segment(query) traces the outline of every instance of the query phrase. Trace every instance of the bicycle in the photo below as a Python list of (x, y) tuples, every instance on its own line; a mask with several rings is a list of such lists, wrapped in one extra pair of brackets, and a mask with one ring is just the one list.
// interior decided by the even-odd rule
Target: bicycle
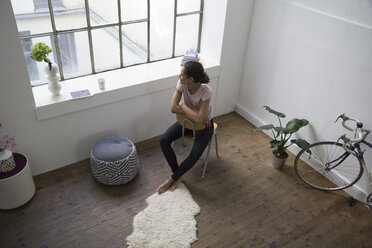
[[(348, 117), (343, 114), (336, 119), (336, 123), (341, 117), (343, 127), (350, 131), (354, 132), (354, 139), (350, 139), (345, 134), (339, 138), (336, 142), (332, 141), (316, 142), (301, 150), (296, 156), (294, 164), (294, 168), (297, 175), (303, 182), (310, 186), (319, 190), (330, 191), (342, 190), (352, 186), (359, 181), (365, 171), (369, 191), (365, 201), (356, 199), (353, 197), (348, 198), (347, 202), (350, 206), (354, 206), (356, 202), (360, 202), (372, 209), (372, 181), (371, 174), (368, 170), (363, 155), (365, 151), (361, 149), (361, 144), (365, 144), (372, 149), (372, 144), (364, 140), (371, 131), (363, 128), (363, 124), (357, 119), (352, 117)], [(345, 123), (349, 121), (356, 122), (356, 128), (352, 128)], [(337, 141), (342, 140), (343, 144)]]

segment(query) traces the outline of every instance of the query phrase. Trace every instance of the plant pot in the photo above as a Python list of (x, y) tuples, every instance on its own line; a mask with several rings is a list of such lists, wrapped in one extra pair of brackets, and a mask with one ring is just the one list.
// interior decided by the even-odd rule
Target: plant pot
[(13, 209), (23, 205), (29, 201), (33, 196), (35, 192), (35, 186), (30, 168), (27, 159), (24, 155), (17, 153), (13, 153), (13, 155), (16, 165), (15, 169), (10, 172), (6, 173), (0, 173), (0, 209)]
[(16, 165), (15, 162), (13, 155), (13, 154), (10, 150), (6, 149), (2, 151), (0, 151), (0, 172), (4, 173), (7, 172), (8, 172), (14, 169)]
[(56, 96), (60, 95), (61, 88), (62, 88), (60, 83), (58, 82), (59, 80), (59, 73), (58, 65), (54, 63), (52, 63), (51, 71), (47, 62), (44, 68), (44, 72), (46, 73), (46, 78), (48, 81), (48, 87), (49, 91), (54, 95), (52, 96)]
[(285, 151), (284, 156), (280, 157), (277, 156), (277, 150), (273, 150), (272, 161), (272, 167), (276, 169), (282, 170), (286, 161), (288, 157), (288, 153), (286, 153)]

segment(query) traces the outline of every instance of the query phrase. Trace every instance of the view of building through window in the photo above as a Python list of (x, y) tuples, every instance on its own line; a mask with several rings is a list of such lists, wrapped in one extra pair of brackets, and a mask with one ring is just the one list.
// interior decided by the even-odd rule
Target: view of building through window
[(43, 71), (44, 63), (38, 63), (30, 58), (31, 48), (36, 43), (41, 41), (50, 46), (54, 51), (48, 57), (60, 66), (60, 74), (62, 80), (143, 63), (166, 59), (182, 55), (189, 49), (198, 50), (199, 46), (202, 14), (203, 0), (21, 0), (11, 0), (32, 86), (46, 83), (45, 75)]

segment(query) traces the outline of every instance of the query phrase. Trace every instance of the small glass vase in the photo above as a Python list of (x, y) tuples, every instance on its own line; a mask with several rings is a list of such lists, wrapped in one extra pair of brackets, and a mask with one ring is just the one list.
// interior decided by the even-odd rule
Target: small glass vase
[(10, 171), (14, 169), (16, 165), (15, 162), (13, 155), (13, 153), (9, 150), (7, 149), (3, 149), (5, 150), (0, 151), (0, 171), (1, 173), (5, 173)]

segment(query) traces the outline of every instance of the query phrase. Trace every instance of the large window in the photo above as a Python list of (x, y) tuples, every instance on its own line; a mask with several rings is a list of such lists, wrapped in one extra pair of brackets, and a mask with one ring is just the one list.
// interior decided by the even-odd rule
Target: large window
[(49, 45), (53, 50), (49, 57), (59, 65), (61, 80), (68, 79), (101, 72), (175, 57), (183, 55), (186, 50), (191, 49), (200, 51), (200, 42), (203, 8), (203, 0), (21, 0), (11, 0), (16, 19), (20, 37), (31, 82), (33, 86), (45, 83), (43, 68), (45, 63), (37, 63), (29, 58), (31, 48), (35, 43), (42, 41)]

